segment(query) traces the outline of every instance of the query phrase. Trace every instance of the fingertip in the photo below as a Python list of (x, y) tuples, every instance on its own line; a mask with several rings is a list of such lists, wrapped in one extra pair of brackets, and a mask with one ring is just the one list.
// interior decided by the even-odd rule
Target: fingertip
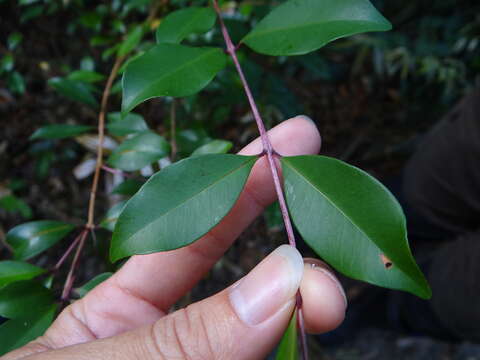
[[(317, 154), (321, 146), (321, 138), (320, 133), (315, 123), (309, 117), (300, 115), (284, 121), (267, 132), (275, 150), (282, 155), (288, 156), (292, 156), (308, 154)], [(258, 138), (240, 151), (239, 154), (246, 155), (254, 155), (260, 153), (262, 150), (261, 138)]]
[(305, 264), (304, 273), (300, 289), (302, 295), (306, 329), (310, 333), (322, 333), (330, 331), (334, 329), (340, 325), (344, 319), (347, 305), (347, 301), (342, 286), (325, 264), (318, 260), (310, 259), (306, 259)]

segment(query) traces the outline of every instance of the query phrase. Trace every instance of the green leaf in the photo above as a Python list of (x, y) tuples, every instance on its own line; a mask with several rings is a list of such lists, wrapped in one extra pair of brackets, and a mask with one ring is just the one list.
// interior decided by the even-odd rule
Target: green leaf
[(190, 8), (179, 10), (173, 12), (163, 19), (156, 31), (156, 37), (157, 43), (179, 43), (185, 39), (189, 35), (195, 33), (204, 33), (211, 29), (215, 23), (216, 17), (215, 11), (211, 8), (189, 7)]
[(114, 274), (111, 272), (107, 272), (98, 275), (86, 283), (82, 286), (78, 288), (74, 289), (75, 293), (80, 297), (83, 297), (90, 291), (98, 285), (112, 276)]
[(56, 90), (63, 95), (73, 100), (78, 101), (87, 105), (91, 106), (95, 108), (98, 107), (98, 103), (91, 91), (91, 87), (90, 87), (85, 83), (80, 81), (76, 81), (69, 79), (64, 79), (59, 77), (56, 77), (49, 79), (48, 84), (52, 86)]
[(144, 26), (140, 25), (135, 27), (129, 33), (126, 38), (122, 43), (118, 51), (118, 56), (125, 56), (131, 51), (138, 45), (142, 38), (144, 33), (143, 27)]
[(32, 217), (32, 211), (29, 205), (23, 200), (19, 198), (14, 195), (7, 195), (0, 198), (0, 207), (7, 211), (15, 213), (15, 212), (19, 212), (24, 218), (28, 219)]
[(124, 136), (133, 133), (141, 132), (149, 129), (144, 119), (140, 114), (130, 113), (123, 117), (119, 111), (114, 113), (108, 113), (108, 122), (107, 127), (110, 133), (116, 136)]
[(127, 202), (128, 201), (121, 201), (108, 210), (104, 219), (101, 221), (100, 226), (101, 227), (105, 229), (113, 232), (115, 226), (119, 216), (122, 212), (124, 209)]
[(116, 194), (128, 196), (133, 196), (140, 188), (143, 184), (143, 183), (144, 182), (133, 179), (128, 179), (118, 185), (112, 190), (112, 194)]
[(293, 221), (304, 239), (319, 255), (339, 271), (350, 277), (388, 288), (404, 290), (427, 299), (432, 295), (428, 284), (412, 256), (408, 245), (405, 220), (401, 207), (391, 193), (379, 182), (364, 171), (332, 158), (321, 156), (282, 157), (282, 166), (284, 177), (284, 186), (288, 205)]
[(226, 56), (222, 50), (218, 48), (199, 47), (195, 48), (174, 44), (159, 44), (154, 47), (128, 65), (123, 77), (123, 93), (122, 112), (128, 112), (142, 102), (154, 97), (165, 96), (179, 97), (191, 95), (199, 91), (207, 85), (219, 71), (225, 67), (226, 61)]
[(67, 78), (70, 80), (75, 81), (79, 81), (88, 83), (92, 83), (101, 81), (105, 79), (105, 75), (89, 70), (76, 70), (69, 74)]
[(26, 87), (24, 78), (21, 74), (16, 71), (14, 71), (9, 74), (8, 79), (8, 88), (14, 93), (19, 94), (21, 95), (25, 93)]
[(39, 311), (43, 310), (51, 305), (54, 301), (53, 294), (46, 288), (39, 283), (30, 280), (11, 283), (0, 289), (0, 316), (8, 318), (22, 318), (34, 315)]
[(391, 25), (373, 6), (368, 0), (289, 0), (276, 8), (262, 20), (258, 24), (243, 40), (250, 48), (259, 53), (276, 56), (281, 55), (298, 55), (305, 54), (323, 47), (327, 43), (340, 38), (363, 32), (378, 31), (386, 31), (391, 29)]
[(45, 309), (36, 313), (29, 317), (24, 317), (7, 321), (4, 324), (0, 325), (0, 337), (3, 341), (0, 341), (0, 356), (25, 345), (31, 341), (44, 334), (53, 321), (57, 305), (53, 305)]
[(175, 249), (185, 246), (195, 241), (204, 235), (222, 219), (228, 213), (240, 194), (257, 157), (226, 154), (215, 154), (184, 159), (165, 168), (151, 177), (135, 196), (131, 198), (119, 218), (113, 234), (110, 255), (112, 260), (117, 260), (123, 257), (135, 254), (144, 254)]
[(125, 141), (113, 151), (107, 162), (116, 168), (128, 171), (133, 171), (138, 170), (168, 155), (169, 151), (169, 144), (163, 137), (147, 130), (146, 132), (140, 133)]
[(288, 327), (284, 334), (280, 343), (278, 347), (276, 355), (275, 360), (299, 360), (298, 346), (297, 327), (297, 322), (296, 311), (293, 315)]
[(23, 280), (28, 280), (33, 278), (45, 272), (45, 270), (39, 267), (33, 265), (26, 262), (9, 260), (0, 261), (0, 288), (11, 283)]
[(13, 32), (15, 33), (10, 34), (7, 41), (8, 47), (9, 50), (12, 51), (20, 44), (23, 38), (23, 36), (22, 34), (18, 32)]
[(53, 124), (44, 126), (38, 129), (31, 135), (30, 140), (41, 139), (60, 139), (65, 138), (74, 137), (87, 132), (95, 128), (92, 126), (80, 125), (58, 124)]
[(13, 70), (14, 64), (14, 59), (12, 54), (6, 54), (0, 61), (0, 73), (5, 72), (9, 72)]
[(6, 240), (12, 247), (14, 251), (15, 258), (21, 260), (26, 260), (38, 254), (54, 245), (74, 229), (74, 226), (70, 224), (58, 221), (41, 220), (39, 221), (28, 222), (17, 226), (13, 228), (7, 233)]
[(233, 145), (230, 141), (220, 140), (214, 140), (196, 149), (192, 154), (192, 156), (196, 156), (208, 154), (219, 154), (226, 153), (231, 149)]

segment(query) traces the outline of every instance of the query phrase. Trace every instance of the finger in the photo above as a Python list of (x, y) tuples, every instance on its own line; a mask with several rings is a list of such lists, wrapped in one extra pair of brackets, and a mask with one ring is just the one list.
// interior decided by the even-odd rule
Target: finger
[[(90, 292), (87, 296), (68, 307), (58, 318), (47, 332), (46, 337), (52, 347), (61, 347), (111, 336), (154, 322), (166, 313), (172, 304), (195, 285), (226, 250), (245, 227), (263, 211), (264, 207), (276, 199), (268, 165), (265, 159), (260, 159), (255, 165), (244, 189), (235, 206), (219, 225), (208, 234), (190, 246), (173, 251), (138, 256), (134, 256), (112, 277)], [(304, 117), (297, 117), (286, 121), (271, 130), (268, 134), (274, 147), (280, 154), (293, 155), (317, 153), (320, 146), (320, 137), (317, 129), (312, 121)], [(261, 142), (258, 138), (239, 153), (246, 155), (258, 154), (262, 151)]]
[[(83, 359), (147, 359), (226, 359), (247, 360), (264, 359), (278, 342), (288, 324), (295, 305), (295, 295), (300, 285), (304, 268), (303, 259), (296, 249), (288, 245), (282, 245), (266, 258), (246, 276), (237, 283), (216, 295), (163, 318), (152, 325), (111, 338), (104, 339), (87, 344), (74, 346), (33, 356), (30, 360)], [(328, 308), (335, 308), (327, 299), (323, 304)], [(314, 281), (331, 282), (329, 278), (323, 277)]]
[(304, 259), (305, 265), (304, 273), (300, 289), (303, 301), (302, 305), (306, 330), (310, 333), (323, 333), (338, 327), (344, 318), (347, 305), (347, 300), (343, 289), (340, 283), (331, 270), (325, 263), (319, 260), (310, 258)]

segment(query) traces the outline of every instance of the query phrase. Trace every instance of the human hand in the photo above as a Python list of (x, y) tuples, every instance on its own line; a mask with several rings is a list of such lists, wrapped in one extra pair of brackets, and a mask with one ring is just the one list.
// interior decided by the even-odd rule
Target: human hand
[[(212, 230), (200, 240), (186, 247), (168, 252), (134, 256), (113, 276), (64, 310), (43, 336), (27, 345), (4, 356), (1, 360), (16, 360), (26, 358), (30, 360), (81, 359), (116, 359), (229, 359), (242, 360), (263, 359), (277, 344), (287, 326), (295, 305), (295, 295), (299, 287), (303, 298), (303, 310), (307, 331), (317, 333), (331, 330), (339, 325), (344, 318), (346, 299), (340, 284), (324, 264), (314, 258), (304, 261), (297, 250), (287, 245), (280, 246), (243, 278), (218, 294), (170, 314), (167, 310), (195, 285), (223, 254), (238, 236), (276, 197), (266, 158), (261, 158), (255, 165), (244, 190), (231, 212)], [(320, 147), (320, 136), (313, 122), (303, 117), (297, 117), (286, 121), (271, 130), (269, 136), (276, 150), (283, 155), (316, 154)], [(251, 155), (260, 153), (262, 148), (259, 138), (241, 150), (240, 154)]]

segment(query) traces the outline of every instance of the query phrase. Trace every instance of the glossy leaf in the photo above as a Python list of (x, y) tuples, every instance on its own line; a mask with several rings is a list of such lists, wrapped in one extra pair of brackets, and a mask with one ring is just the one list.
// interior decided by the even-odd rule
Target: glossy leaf
[(95, 97), (92, 93), (91, 87), (87, 84), (83, 82), (79, 81), (75, 81), (70, 79), (65, 79), (57, 77), (49, 79), (48, 83), (50, 85), (61, 94), (73, 100), (78, 101), (87, 105), (91, 106), (95, 108), (98, 107), (98, 103)]
[(256, 26), (242, 41), (257, 52), (269, 55), (296, 55), (305, 54), (323, 47), (327, 43), (340, 38), (363, 32), (378, 31), (386, 31), (391, 29), (391, 25), (373, 6), (368, 0), (289, 0), (277, 7), (263, 19)]
[(44, 126), (38, 129), (32, 134), (30, 138), (31, 140), (42, 139), (60, 139), (65, 138), (74, 137), (87, 132), (95, 128), (93, 126), (81, 125), (57, 124), (53, 124)]
[(78, 70), (74, 71), (68, 75), (68, 79), (75, 81), (80, 81), (89, 83), (93, 83), (101, 81), (105, 79), (105, 75), (89, 70)]
[(17, 226), (13, 228), (7, 233), (6, 240), (14, 250), (14, 255), (16, 259), (25, 260), (34, 256), (51, 247), (73, 230), (74, 226), (70, 224), (58, 221), (41, 220), (39, 221), (28, 222)]
[(159, 44), (154, 47), (128, 65), (123, 77), (123, 96), (122, 109), (124, 113), (129, 111), (142, 102), (154, 97), (165, 96), (181, 97), (191, 95), (199, 91), (209, 83), (213, 78), (226, 65), (226, 56), (221, 49), (204, 47), (193, 48), (175, 44)]
[(1, 356), (13, 350), (25, 345), (31, 341), (44, 334), (48, 327), (52, 324), (57, 306), (52, 304), (51, 306), (28, 317), (24, 317), (16, 319), (9, 320), (0, 326), (0, 356)]
[(275, 360), (298, 360), (299, 358), (298, 348), (297, 321), (296, 313), (294, 313), (287, 329), (284, 334), (280, 343), (277, 349)]
[(364, 171), (332, 158), (321, 156), (282, 157), (285, 191), (288, 205), (293, 221), (304, 239), (315, 251), (321, 257), (339, 271), (348, 276), (388, 288), (404, 290), (427, 299), (432, 295), (428, 284), (412, 256), (408, 245), (405, 220), (401, 207), (391, 193), (379, 182)]
[(17, 212), (26, 219), (30, 219), (33, 215), (32, 210), (28, 204), (23, 200), (19, 198), (14, 195), (10, 194), (0, 198), (0, 208), (1, 208), (9, 212), (15, 213)]
[(133, 28), (122, 43), (118, 51), (118, 56), (125, 56), (131, 51), (138, 45), (142, 38), (144, 33), (143, 27), (144, 26), (140, 25)]
[(80, 297), (83, 297), (90, 291), (98, 285), (113, 275), (114, 274), (110, 272), (106, 272), (106, 273), (99, 274), (79, 288), (74, 289), (75, 293)]
[(18, 261), (6, 260), (4, 261), (0, 261), (0, 288), (11, 283), (23, 280), (28, 280), (33, 278), (45, 272), (45, 270), (39, 267), (33, 265), (26, 262)]
[(123, 136), (134, 133), (141, 132), (148, 130), (148, 127), (144, 119), (141, 115), (133, 113), (129, 113), (124, 118), (120, 112), (116, 112), (108, 114), (108, 120), (107, 127), (109, 131), (112, 135), (119, 136)]
[(150, 131), (146, 131), (124, 141), (120, 146), (116, 148), (108, 159), (108, 163), (116, 168), (117, 168), (127, 171), (133, 171), (138, 170), (168, 155), (169, 151), (169, 144), (164, 138)]
[(204, 33), (211, 29), (215, 23), (216, 17), (215, 11), (211, 8), (193, 7), (173, 12), (163, 19), (156, 31), (156, 37), (157, 43), (179, 43), (189, 35), (195, 33)]
[(130, 196), (134, 195), (140, 188), (143, 184), (143, 182), (133, 179), (128, 179), (118, 185), (112, 190), (112, 194), (116, 194)]
[(101, 221), (100, 226), (101, 227), (105, 229), (113, 232), (114, 229), (119, 216), (125, 207), (127, 201), (121, 201), (108, 210), (106, 214), (104, 219)]
[(169, 166), (152, 176), (139, 191), (129, 202), (119, 218), (113, 234), (110, 255), (112, 260), (117, 260), (123, 257), (135, 254), (144, 254), (175, 249), (188, 245), (203, 236), (227, 214), (236, 201), (257, 158), (244, 156), (225, 154), (217, 155), (207, 155), (185, 159)]
[(49, 290), (39, 283), (34, 281), (29, 280), (27, 281), (21, 281), (12, 283), (0, 289), (0, 316), (13, 319), (18, 318), (22, 318), (34, 315), (38, 312), (52, 305), (54, 300), (53, 295), (50, 290)]
[(230, 141), (220, 140), (214, 140), (196, 149), (192, 154), (192, 156), (196, 156), (208, 154), (219, 154), (226, 153), (231, 149), (233, 145)]

